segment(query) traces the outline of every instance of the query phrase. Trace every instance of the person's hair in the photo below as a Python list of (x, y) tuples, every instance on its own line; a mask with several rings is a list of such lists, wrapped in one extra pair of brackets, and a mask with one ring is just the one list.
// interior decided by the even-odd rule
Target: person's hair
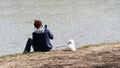
[(38, 28), (42, 26), (42, 22), (39, 20), (34, 20), (34, 27), (38, 29)]

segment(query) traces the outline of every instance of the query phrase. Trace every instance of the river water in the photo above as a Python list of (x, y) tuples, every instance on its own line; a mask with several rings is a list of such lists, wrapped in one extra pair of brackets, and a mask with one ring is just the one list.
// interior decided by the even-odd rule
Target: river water
[(34, 19), (38, 19), (42, 21), (43, 23), (48, 25), (48, 27), (54, 35), (54, 37), (55, 37), (53, 41), (51, 41), (54, 47), (54, 49), (61, 48), (67, 44), (67, 40), (72, 39), (74, 39), (76, 44), (76, 47), (80, 47), (85, 45), (96, 44), (112, 42), (120, 42), (120, 0), (0, 0), (0, 55), (6, 55), (11, 54), (22, 53), (23, 52), (27, 39), (32, 36), (31, 35), (34, 30), (33, 24), (34, 20)]

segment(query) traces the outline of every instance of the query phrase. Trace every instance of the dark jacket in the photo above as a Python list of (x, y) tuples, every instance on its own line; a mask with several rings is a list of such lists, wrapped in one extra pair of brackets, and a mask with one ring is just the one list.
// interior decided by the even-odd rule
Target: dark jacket
[(53, 47), (50, 41), (50, 39), (53, 39), (53, 34), (47, 29), (43, 30), (45, 31), (41, 30), (38, 29), (36, 30), (32, 33), (33, 41), (33, 45), (34, 51), (48, 51), (52, 49)]

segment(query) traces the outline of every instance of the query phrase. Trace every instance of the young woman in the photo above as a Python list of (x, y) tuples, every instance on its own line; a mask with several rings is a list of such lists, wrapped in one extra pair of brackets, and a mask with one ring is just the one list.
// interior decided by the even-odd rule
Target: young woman
[(32, 34), (32, 38), (29, 38), (27, 42), (26, 46), (24, 50), (24, 54), (26, 52), (30, 52), (31, 48), (32, 45), (34, 52), (40, 51), (44, 51), (42, 52), (46, 51), (50, 51), (53, 47), (50, 41), (50, 39), (53, 39), (53, 35), (47, 28), (47, 26), (43, 26), (41, 21), (39, 20), (35, 20), (34, 22), (34, 26), (36, 29)]

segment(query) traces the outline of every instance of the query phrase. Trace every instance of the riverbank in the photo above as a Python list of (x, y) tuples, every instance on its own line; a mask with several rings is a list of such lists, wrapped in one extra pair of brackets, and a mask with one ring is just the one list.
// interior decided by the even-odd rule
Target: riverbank
[(49, 52), (42, 52), (30, 53), (24, 54), (12, 55), (1, 57), (0, 58), (0, 68), (41, 68), (39, 67), (44, 68), (72, 68), (74, 67), (79, 68), (77, 67), (82, 68), (119, 68), (120, 66), (120, 43), (110, 43), (108, 44), (102, 44), (96, 45), (86, 46), (79, 48), (78, 48), (76, 52), (71, 52), (67, 50), (56, 50)]

